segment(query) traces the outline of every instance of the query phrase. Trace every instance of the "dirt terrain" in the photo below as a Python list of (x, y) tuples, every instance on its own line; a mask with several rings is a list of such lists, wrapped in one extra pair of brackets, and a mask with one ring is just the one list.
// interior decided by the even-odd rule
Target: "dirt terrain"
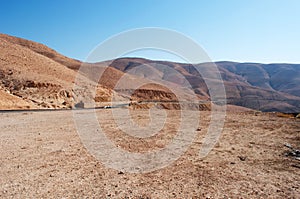
[[(198, 155), (202, 140), (207, 131), (210, 119), (210, 113), (205, 111), (199, 113), (201, 117), (196, 140), (180, 158), (167, 167), (148, 173), (124, 173), (107, 167), (90, 154), (83, 145), (76, 131), (72, 111), (32, 112), (0, 112), (0, 148), (1, 152), (0, 161), (0, 198), (300, 198), (300, 162), (283, 154), (289, 149), (284, 147), (285, 142), (300, 148), (300, 119), (284, 117), (280, 117), (272, 113), (244, 112), (240, 110), (237, 112), (228, 112), (222, 134), (216, 146), (205, 159), (200, 159)], [(157, 134), (149, 138), (142, 139), (133, 137), (120, 132), (111, 114), (112, 109), (96, 111), (100, 123), (107, 136), (115, 145), (128, 151), (142, 153), (163, 148), (176, 133), (180, 111), (171, 110), (167, 111), (167, 118), (164, 128)], [(149, 121), (149, 115), (148, 110), (130, 110), (133, 120), (140, 125), (146, 125)], [(91, 114), (92, 110), (82, 110), (75, 113), (84, 116)]]

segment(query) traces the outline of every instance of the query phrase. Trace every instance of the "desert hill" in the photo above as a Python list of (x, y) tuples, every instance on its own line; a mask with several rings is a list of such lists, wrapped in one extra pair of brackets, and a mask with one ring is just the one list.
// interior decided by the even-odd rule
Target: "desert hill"
[[(42, 44), (27, 40), (10, 36), (4, 34), (0, 34), (0, 60), (1, 68), (0, 70), (1, 80), (0, 84), (2, 93), (0, 98), (3, 103), (2, 109), (44, 108), (58, 109), (63, 108), (72, 108), (85, 97), (89, 98), (92, 97), (93, 88), (96, 88), (96, 95), (93, 99), (101, 106), (105, 102), (109, 102), (113, 93), (118, 101), (122, 100), (127, 102), (131, 100), (147, 99), (172, 101), (177, 100), (173, 93), (166, 87), (156, 84), (144, 78), (137, 75), (123, 74), (125, 73), (112, 67), (106, 67), (105, 63), (84, 63), (64, 56)], [(10, 106), (4, 105), (7, 100), (7, 95), (16, 99)], [(81, 91), (74, 91), (74, 82), (80, 80)], [(116, 89), (116, 85), (122, 76), (126, 84), (121, 84)], [(137, 90), (128, 89), (137, 84), (144, 85)], [(100, 80), (97, 76), (101, 72), (105, 72)], [(184, 91), (180, 90), (176, 92), (186, 94)], [(189, 94), (184, 99), (190, 99)], [(173, 88), (178, 90), (174, 84)], [(115, 89), (118, 93), (115, 92), (111, 89)]]
[[(294, 112), (300, 112), (300, 65), (296, 64), (269, 64), (247, 63), (225, 62), (215, 62), (220, 71), (225, 87), (227, 100), (229, 104), (236, 105), (258, 110), (265, 111)], [(139, 58), (120, 58), (111, 63), (110, 66), (124, 72), (133, 71), (134, 67), (147, 64), (148, 66), (163, 65), (176, 70), (177, 73), (166, 70), (159, 76), (164, 80), (172, 82), (182, 87), (182, 82), (178, 81), (178, 76), (183, 76), (190, 84), (193, 88), (194, 92), (203, 98), (208, 97), (209, 99), (209, 92), (202, 77), (194, 67), (206, 67), (214, 63), (206, 63), (191, 65), (192, 64), (177, 63), (165, 61), (155, 61)]]
[[(156, 61), (140, 58), (120, 58), (115, 60), (96, 63), (86, 63), (64, 56), (42, 44), (0, 33), (0, 92), (0, 109), (39, 108), (72, 108), (82, 97), (92, 97), (91, 91), (87, 89), (91, 85), (96, 86), (96, 93), (94, 99), (99, 103), (110, 101), (112, 94), (118, 96), (118, 100), (150, 101), (148, 100), (176, 101), (180, 94), (180, 100), (189, 101), (201, 100), (210, 101), (210, 94), (203, 78), (195, 68), (209, 67), (213, 63), (191, 64), (162, 61)], [(217, 62), (225, 87), (228, 104), (263, 111), (294, 112), (300, 112), (300, 65), (294, 64), (270, 64), (223, 62)], [(74, 90), (74, 84), (76, 76), (83, 85), (81, 90)], [(104, 72), (100, 79), (96, 74)], [(136, 84), (142, 86), (135, 88)], [(192, 89), (187, 89), (189, 85)], [(81, 69), (79, 74), (76, 72)]]
[(12, 44), (18, 45), (28, 49), (36, 53), (46, 57), (61, 64), (62, 65), (66, 66), (69, 68), (73, 69), (77, 69), (80, 67), (81, 63), (80, 61), (73, 59), (67, 57), (60, 54), (54, 50), (42, 44), (24, 39), (4, 34), (0, 34), (1, 41), (2, 40), (4, 40)]
[[(91, 95), (83, 89), (75, 92), (73, 86), (76, 77), (87, 86), (94, 83), (81, 74), (77, 75), (77, 72), (71, 69), (70, 68), (81, 62), (65, 57), (45, 46), (38, 43), (1, 34), (0, 37), (0, 75), (1, 79), (0, 84), (1, 91), (0, 98), (1, 109), (52, 108), (50, 109), (70, 108), (74, 106), (77, 101), (79, 96), (86, 96)], [(111, 94), (111, 90), (102, 87), (98, 87), (97, 92), (102, 94), (102, 99), (108, 99)]]

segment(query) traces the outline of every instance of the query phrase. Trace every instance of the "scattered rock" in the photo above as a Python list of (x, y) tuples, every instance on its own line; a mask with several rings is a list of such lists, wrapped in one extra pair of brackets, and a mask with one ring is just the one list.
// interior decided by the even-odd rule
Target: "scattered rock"
[(13, 73), (12, 69), (11, 71), (10, 69), (8, 72), (8, 75), (12, 75)]
[(290, 166), (300, 169), (300, 165), (298, 165), (293, 164), (293, 165)]
[(290, 149), (290, 150), (285, 153), (285, 156), (289, 156), (293, 157), (297, 160), (300, 160), (300, 150), (294, 148), (291, 144), (287, 143), (285, 144), (284, 145), (284, 146)]
[(84, 107), (84, 102), (80, 101), (79, 103), (75, 104), (75, 108), (83, 109)]
[(290, 149), (292, 149), (292, 148), (291, 144), (287, 143), (286, 143), (283, 145)]
[(245, 156), (238, 156), (238, 158), (242, 161), (246, 161), (247, 157)]
[(25, 87), (32, 88), (36, 87), (36, 83), (34, 81), (28, 80), (25, 82)]

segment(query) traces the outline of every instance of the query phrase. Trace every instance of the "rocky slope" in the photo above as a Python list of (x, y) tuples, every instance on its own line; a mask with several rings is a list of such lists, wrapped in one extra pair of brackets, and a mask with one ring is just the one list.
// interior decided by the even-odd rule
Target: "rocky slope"
[[(71, 69), (74, 64), (78, 64), (78, 61), (66, 58), (45, 46), (37, 43), (0, 34), (0, 85), (1, 91), (0, 95), (1, 109), (47, 108), (57, 109), (58, 108), (71, 108), (83, 97), (89, 97), (93, 94), (83, 88), (74, 90), (74, 82), (76, 77), (78, 82), (83, 82), (82, 85), (88, 86), (94, 83), (84, 76)], [(99, 86), (96, 93), (102, 93), (102, 98), (108, 100), (111, 94), (110, 90)], [(65, 65), (61, 63), (69, 63)]]
[[(201, 69), (209, 67), (213, 63), (204, 63), (195, 65), (163, 61), (155, 61), (139, 58), (122, 58), (111, 61), (96, 63), (84, 63), (64, 56), (42, 44), (6, 35), (0, 34), (0, 109), (39, 108), (72, 108), (77, 103), (85, 98), (92, 98), (100, 105), (111, 100), (112, 95), (116, 96), (116, 101), (167, 101), (171, 102), (178, 101), (210, 101), (210, 94), (203, 78), (194, 67)], [(228, 104), (264, 111), (295, 112), (300, 112), (300, 65), (294, 64), (268, 64), (225, 62), (217, 62), (226, 90), (226, 96)], [(79, 90), (74, 90), (74, 82), (82, 84)], [(97, 74), (103, 73), (100, 79)]]
[[(224, 62), (217, 62), (216, 64), (221, 74), (226, 91), (226, 96), (228, 104), (236, 105), (258, 110), (265, 111), (294, 112), (300, 112), (300, 65), (294, 64), (266, 64), (246, 63)], [(146, 65), (153, 68), (153, 72), (156, 65), (164, 66), (171, 69), (169, 70), (165, 70), (159, 74), (154, 74), (163, 80), (177, 84), (178, 87), (182, 86), (182, 79), (187, 80), (192, 87), (195, 93), (202, 99), (209, 98), (209, 92), (203, 78), (194, 67), (198, 67), (200, 70), (204, 67), (210, 67), (211, 63), (195, 64), (195, 65), (162, 61), (155, 61), (137, 58), (122, 58), (116, 60), (109, 65), (123, 72), (134, 71), (134, 68)]]

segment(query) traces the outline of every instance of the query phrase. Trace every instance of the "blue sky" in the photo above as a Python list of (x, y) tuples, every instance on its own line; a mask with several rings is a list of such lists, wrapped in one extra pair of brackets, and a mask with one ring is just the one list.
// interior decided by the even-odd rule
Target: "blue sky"
[[(78, 59), (83, 60), (88, 56), (89, 52), (106, 39), (128, 29), (148, 27), (157, 27), (166, 28), (178, 31), (190, 37), (203, 47), (213, 61), (227, 60), (244, 62), (283, 63), (300, 63), (300, 0), (192, 0), (182, 1), (170, 0), (102, 0), (25, 0), (1, 0), (0, 25), (0, 32), (36, 41), (44, 44), (67, 56)], [(165, 54), (141, 52), (136, 55), (154, 59), (167, 59), (176, 60), (176, 58)]]

